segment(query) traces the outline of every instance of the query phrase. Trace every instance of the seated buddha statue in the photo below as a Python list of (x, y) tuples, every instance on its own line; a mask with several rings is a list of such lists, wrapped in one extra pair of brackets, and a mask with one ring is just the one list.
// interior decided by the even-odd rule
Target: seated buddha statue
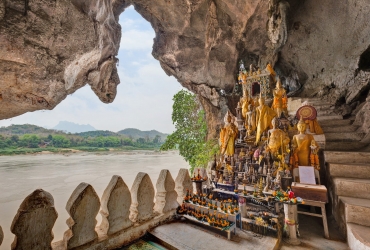
[(261, 136), (266, 129), (270, 127), (272, 119), (276, 116), (276, 112), (269, 107), (270, 106), (265, 105), (265, 101), (263, 97), (260, 95), (259, 101), (259, 105), (256, 109), (256, 123), (257, 127), (256, 140), (255, 142), (257, 145), (261, 138)]
[(282, 130), (278, 128), (277, 129), (278, 121), (276, 117), (272, 120), (272, 124), (273, 128), (268, 131), (267, 148), (267, 152), (271, 152), (272, 156), (275, 156), (275, 159), (280, 153), (280, 155), (285, 154), (286, 150), (288, 147), (290, 140), (286, 133)]
[(234, 123), (232, 115), (228, 112), (225, 126), (221, 130), (220, 134), (221, 150), (221, 155), (232, 156), (234, 155), (235, 149), (235, 140), (237, 136), (238, 132), (238, 129)]
[[(310, 166), (311, 150), (312, 145), (313, 145), (317, 146), (313, 149), (318, 150), (318, 146), (315, 141), (312, 135), (311, 134), (307, 134), (305, 133), (306, 129), (306, 123), (304, 122), (302, 116), (300, 120), (297, 125), (297, 126), (299, 133), (299, 134), (293, 136), (292, 143), (292, 147), (293, 153), (291, 158), (290, 161), (293, 166), (293, 167), (304, 166)], [(314, 143), (311, 142), (314, 141)]]
[(279, 79), (276, 84), (276, 88), (273, 90), (273, 94), (274, 98), (272, 106), (273, 110), (276, 112), (278, 117), (280, 117), (282, 112), (287, 113), (287, 98), (286, 91), (282, 86), (280, 79)]

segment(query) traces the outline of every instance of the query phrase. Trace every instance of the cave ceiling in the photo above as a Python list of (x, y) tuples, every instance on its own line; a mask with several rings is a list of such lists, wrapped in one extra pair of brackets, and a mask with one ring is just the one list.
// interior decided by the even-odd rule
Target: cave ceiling
[(0, 119), (10, 118), (27, 112), (44, 109), (52, 109), (70, 94), (88, 83), (102, 102), (109, 103), (114, 100), (119, 79), (116, 66), (121, 36), (121, 28), (118, 22), (119, 16), (130, 5), (151, 24), (155, 32), (152, 55), (157, 59), (166, 73), (173, 76), (185, 87), (198, 95), (206, 111), (210, 128), (217, 131), (220, 119), (227, 109), (235, 109), (235, 99), (220, 94), (220, 90), (230, 93), (233, 89), (238, 69), (238, 61), (242, 59), (246, 65), (253, 64), (263, 69), (270, 62), (281, 77), (295, 77), (303, 86), (300, 96), (321, 96), (334, 103), (340, 100), (348, 104), (359, 101), (369, 89), (370, 71), (370, 4), (366, 1), (346, 0), (340, 1), (262, 0), (78, 0), (0, 0)]

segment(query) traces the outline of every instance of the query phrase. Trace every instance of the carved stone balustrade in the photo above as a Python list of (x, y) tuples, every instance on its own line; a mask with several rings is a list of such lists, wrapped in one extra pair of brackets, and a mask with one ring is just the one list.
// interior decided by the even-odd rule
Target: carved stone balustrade
[(186, 196), (186, 191), (189, 190), (192, 194), (193, 192), (193, 185), (190, 178), (188, 169), (180, 169), (177, 177), (175, 181), (175, 189), (178, 195), (177, 200), (179, 204), (182, 204), (185, 194)]
[[(66, 209), (70, 216), (67, 220), (68, 229), (64, 234), (63, 240), (52, 243), (53, 237), (52, 229), (57, 217), (53, 197), (42, 189), (37, 189), (23, 201), (12, 223), (11, 231), (16, 235), (11, 249), (40, 249), (65, 250), (70, 249), (87, 250), (116, 249), (142, 237), (149, 230), (159, 225), (173, 220), (178, 203), (178, 193), (182, 192), (181, 200), (187, 188), (191, 190), (191, 182), (187, 169), (181, 169), (176, 179), (176, 184), (168, 170), (162, 170), (156, 184), (157, 189), (156, 200), (154, 205), (155, 191), (150, 177), (145, 173), (139, 173), (136, 178), (130, 191), (120, 176), (113, 176), (104, 192), (100, 202), (99, 198), (92, 186), (86, 183), (79, 184), (73, 192), (66, 205)], [(101, 206), (102, 222), (98, 228), (96, 218), (99, 211)], [(0, 226), (0, 245), (3, 239), (3, 233)]]
[[(21, 204), (16, 215), (13, 220), (11, 227), (11, 232), (16, 235), (11, 246), (11, 250), (22, 250), (26, 249), (39, 250), (43, 250), (52, 249), (51, 244), (54, 237), (52, 229), (58, 216), (54, 206), (54, 200), (51, 194), (41, 189), (36, 189), (33, 193), (26, 197), (24, 201)], [(0, 235), (0, 244), (2, 239)]]
[(108, 185), (103, 194), (101, 201), (101, 208), (102, 222), (100, 226), (101, 231), (105, 234), (110, 235), (127, 228), (133, 224), (129, 218), (131, 202), (131, 195), (130, 191), (125, 183), (120, 176), (114, 175)]
[(180, 205), (177, 201), (177, 194), (175, 190), (175, 183), (173, 179), (169, 170), (161, 170), (160, 174), (157, 181), (156, 186), (157, 192), (155, 198), (156, 202), (155, 203), (154, 210), (159, 213), (165, 213), (175, 209)]
[(95, 227), (97, 223), (96, 218), (99, 211), (100, 205), (100, 201), (98, 196), (92, 186), (86, 183), (80, 183), (77, 187), (72, 194), (67, 203), (66, 208), (67, 211), (71, 217), (67, 219), (67, 224), (69, 228), (64, 234), (63, 240), (64, 244), (67, 249), (74, 249), (80, 246), (86, 245), (90, 245), (97, 241), (98, 236), (95, 230)]
[(150, 178), (148, 174), (140, 172), (136, 177), (136, 178), (131, 189), (131, 193), (132, 203), (130, 209), (130, 217), (131, 221), (136, 222), (142, 222), (151, 218), (155, 215), (153, 214), (154, 200), (154, 193), (155, 195), (154, 187)]

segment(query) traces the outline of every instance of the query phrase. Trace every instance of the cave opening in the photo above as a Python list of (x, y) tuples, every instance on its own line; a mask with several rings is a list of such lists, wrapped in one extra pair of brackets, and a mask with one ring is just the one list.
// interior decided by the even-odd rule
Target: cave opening
[(368, 71), (370, 71), (370, 46), (361, 54), (360, 59), (358, 65), (359, 70)]

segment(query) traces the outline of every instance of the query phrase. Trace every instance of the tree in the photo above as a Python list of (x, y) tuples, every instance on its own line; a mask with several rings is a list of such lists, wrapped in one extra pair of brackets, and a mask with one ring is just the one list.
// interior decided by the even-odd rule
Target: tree
[(57, 147), (66, 148), (70, 146), (70, 141), (65, 137), (61, 135), (54, 135), (52, 140), (53, 142), (54, 147)]
[(161, 147), (161, 150), (168, 150), (178, 148), (180, 153), (189, 164), (192, 170), (196, 167), (205, 167), (212, 156), (214, 154), (218, 151), (218, 145), (216, 140), (206, 140), (207, 131), (207, 127), (205, 119), (205, 113), (200, 103), (195, 95), (186, 90), (182, 90), (175, 94), (173, 100), (174, 100), (172, 116), (172, 120), (175, 125), (176, 130), (172, 134), (168, 136), (165, 142)]
[(157, 144), (161, 143), (161, 136), (158, 135), (157, 134), (153, 140), (153, 143)]

